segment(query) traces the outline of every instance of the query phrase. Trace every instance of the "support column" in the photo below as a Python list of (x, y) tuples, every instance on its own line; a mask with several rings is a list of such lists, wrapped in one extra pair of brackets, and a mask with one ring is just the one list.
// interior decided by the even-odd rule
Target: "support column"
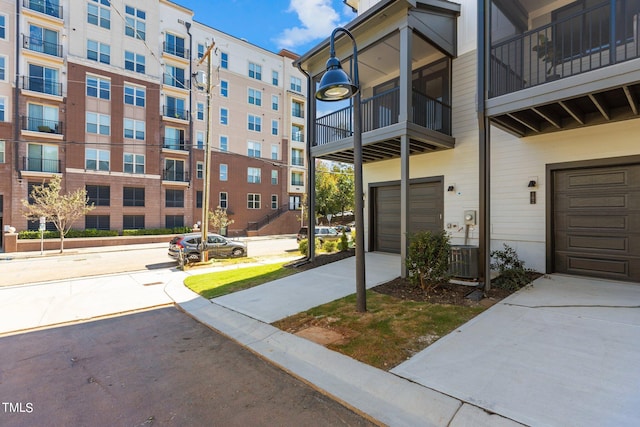
[[(405, 263), (408, 250), (408, 241), (407, 237), (409, 221), (409, 191), (410, 169), (410, 140), (407, 134), (401, 135), (400, 180), (400, 232), (401, 276), (404, 279), (407, 275), (407, 271)], [(400, 96), (399, 115), (398, 119), (399, 123), (412, 121), (412, 61), (411, 57), (412, 45), (412, 29), (406, 25), (400, 28), (400, 65), (399, 88)]]

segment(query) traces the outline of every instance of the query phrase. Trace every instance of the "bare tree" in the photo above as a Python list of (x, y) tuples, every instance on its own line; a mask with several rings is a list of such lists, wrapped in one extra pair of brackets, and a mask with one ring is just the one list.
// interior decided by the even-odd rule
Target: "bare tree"
[(209, 225), (219, 233), (221, 233), (223, 228), (225, 228), (229, 225), (233, 224), (234, 220), (229, 218), (227, 214), (227, 210), (222, 208), (219, 206), (213, 211), (209, 211), (208, 214)]
[(30, 200), (21, 199), (24, 209), (24, 217), (34, 220), (44, 216), (47, 221), (53, 222), (60, 235), (60, 253), (64, 252), (64, 238), (74, 222), (79, 218), (94, 209), (94, 205), (88, 205), (86, 189), (80, 188), (71, 193), (61, 194), (61, 176), (54, 176), (48, 184), (35, 185), (30, 194)]

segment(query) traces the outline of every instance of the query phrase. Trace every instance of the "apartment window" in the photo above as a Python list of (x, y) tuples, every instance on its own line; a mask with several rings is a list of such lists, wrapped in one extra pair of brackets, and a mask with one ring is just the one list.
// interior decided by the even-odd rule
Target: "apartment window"
[(278, 120), (274, 119), (272, 122), (271, 131), (272, 135), (278, 135), (279, 128), (279, 124)]
[(28, 86), (26, 89), (34, 91), (59, 96), (61, 95), (61, 86), (58, 79), (58, 70), (33, 64), (29, 64), (29, 69)]
[(104, 171), (110, 171), (110, 152), (106, 150), (102, 150), (90, 148), (85, 148), (85, 169), (89, 170)]
[(145, 228), (145, 219), (144, 215), (123, 215), (123, 229), (128, 230), (136, 230)]
[(3, 163), (5, 163), (5, 158), (6, 148), (5, 144), (7, 143), (3, 140), (0, 140), (0, 164)]
[(279, 75), (278, 71), (272, 71), (272, 83), (274, 86), (278, 86), (279, 82)]
[(96, 113), (86, 112), (86, 132), (88, 133), (104, 135), (110, 135), (110, 116)]
[(279, 107), (279, 97), (276, 95), (272, 95), (272, 110), (277, 111), (278, 111)]
[(87, 14), (87, 22), (94, 25), (99, 26), (106, 29), (110, 29), (110, 5), (109, 0), (91, 0), (87, 6), (88, 11)]
[(0, 81), (6, 81), (6, 56), (0, 56)]
[(110, 206), (110, 186), (96, 185), (86, 185), (85, 189), (87, 194), (88, 204), (90, 205), (92, 204), (96, 206)]
[(229, 84), (228, 81), (224, 80), (221, 80), (220, 83), (220, 96), (224, 97), (228, 97), (229, 88)]
[(220, 181), (227, 181), (228, 179), (228, 165), (226, 164), (220, 164), (219, 171), (219, 177)]
[(179, 150), (186, 150), (187, 148), (185, 138), (185, 130), (171, 127), (166, 127), (165, 130), (164, 143), (163, 147), (168, 149)]
[(28, 144), (27, 170), (31, 171), (46, 172), (52, 172), (59, 173), (58, 149), (57, 146), (53, 145), (33, 144)]
[(304, 166), (303, 150), (296, 149), (292, 149), (291, 152), (291, 164), (294, 166)]
[(4, 122), (6, 117), (6, 98), (4, 97), (0, 97), (0, 122)]
[(28, 43), (23, 46), (30, 50), (60, 57), (62, 53), (60, 49), (59, 40), (59, 35), (57, 31), (52, 30), (31, 24), (29, 27), (29, 36), (27, 40)]
[(204, 57), (205, 47), (205, 45), (200, 43), (198, 43), (197, 46), (197, 58), (199, 59)]
[(86, 92), (87, 96), (92, 97), (108, 100), (110, 99), (110, 88), (111, 84), (110, 80), (93, 76), (86, 76)]
[(180, 88), (187, 88), (185, 84), (185, 70), (182, 68), (170, 65), (165, 65), (164, 84)]
[(145, 122), (137, 120), (130, 119), (124, 118), (124, 137), (132, 139), (140, 140), (145, 141)]
[(223, 209), (227, 209), (228, 207), (228, 193), (226, 192), (220, 192), (219, 195), (219, 203), (218, 205)]
[(5, 39), (6, 37), (6, 15), (0, 15), (0, 39)]
[(304, 138), (303, 127), (299, 125), (292, 125), (292, 135), (291, 137), (292, 141), (299, 142), (304, 142)]
[(290, 89), (297, 92), (301, 93), (302, 91), (302, 82), (300, 78), (292, 76), (290, 82)]
[(123, 187), (123, 206), (145, 207), (145, 187)]
[(202, 208), (203, 204), (203, 191), (196, 191), (196, 208)]
[(271, 159), (274, 160), (278, 160), (279, 156), (279, 146), (274, 144), (272, 144), (271, 147)]
[(123, 171), (126, 173), (141, 174), (145, 174), (145, 156), (141, 154), (124, 153), (123, 157), (124, 161), (124, 166)]
[(273, 185), (277, 185), (278, 183), (278, 170), (272, 170), (271, 173), (271, 184)]
[(202, 162), (197, 162), (196, 165), (196, 178), (199, 179), (203, 179), (204, 175), (204, 163)]
[(292, 172), (291, 175), (291, 185), (296, 186), (303, 186), (303, 174), (299, 172)]
[(205, 104), (200, 102), (198, 102), (197, 105), (196, 119), (200, 121), (204, 121), (205, 113)]
[(166, 189), (165, 200), (165, 207), (184, 207), (184, 190), (178, 189)]
[(262, 67), (261, 65), (250, 62), (249, 65), (249, 70), (248, 74), (250, 78), (253, 78), (257, 80), (261, 80)]
[(204, 149), (204, 141), (205, 135), (203, 131), (197, 131), (196, 134), (197, 149)]
[(247, 208), (250, 209), (260, 209), (260, 194), (249, 193), (247, 196)]
[(133, 86), (126, 84), (124, 86), (124, 100), (125, 104), (134, 105), (140, 107), (145, 107), (146, 95), (146, 91), (144, 87)]
[(107, 44), (99, 42), (92, 40), (87, 40), (87, 58), (91, 60), (98, 61), (105, 64), (110, 64), (110, 46)]
[(262, 100), (262, 92), (259, 90), (249, 88), (248, 91), (248, 103), (253, 105), (260, 106), (261, 106)]
[(248, 115), (248, 129), (253, 131), (260, 132), (261, 132), (261, 120), (262, 120), (260, 116), (252, 115)]
[(222, 136), (222, 134), (219, 138), (219, 143), (220, 151), (223, 152), (227, 152), (228, 150), (228, 137), (226, 136)]
[(292, 101), (292, 116), (300, 118), (304, 118), (303, 111), (303, 106), (301, 102), (296, 101)]
[(188, 120), (188, 113), (185, 108), (186, 100), (182, 98), (178, 98), (171, 96), (165, 96), (165, 109), (164, 114), (168, 117), (184, 120)]
[(108, 230), (110, 230), (110, 215), (85, 215), (85, 229)]
[(185, 39), (176, 35), (170, 33), (166, 33), (165, 38), (165, 44), (164, 48), (165, 52), (182, 58), (186, 57), (185, 43)]
[(257, 158), (261, 157), (261, 143), (257, 142), (249, 141), (248, 144), (248, 156), (253, 157), (257, 157)]
[(228, 125), (228, 110), (225, 108), (221, 108), (220, 111), (220, 124), (224, 125)]
[(278, 196), (276, 195), (272, 195), (271, 198), (271, 209), (275, 210), (276, 209), (278, 208)]
[(28, 110), (27, 129), (31, 131), (44, 132), (59, 132), (59, 125), (58, 116), (59, 114), (58, 107), (50, 106), (39, 104), (28, 103), (27, 106)]
[(226, 69), (228, 69), (229, 60), (228, 53), (225, 52), (221, 52), (220, 63), (221, 68)]
[(257, 183), (257, 184), (261, 183), (261, 170), (260, 168), (248, 167), (247, 172), (248, 170), (248, 183)]
[(143, 55), (128, 51), (125, 51), (125, 69), (128, 70), (133, 71), (144, 74), (145, 72), (145, 56)]
[(131, 37), (135, 37), (144, 41), (146, 37), (146, 12), (131, 6), (125, 5), (125, 34)]
[(165, 227), (171, 229), (175, 228), (184, 227), (184, 216), (180, 215), (166, 215), (165, 218)]
[(185, 162), (182, 160), (169, 159), (165, 159), (165, 167), (163, 173), (163, 179), (168, 181), (181, 182), (185, 182), (186, 180), (185, 165), (184, 167)]

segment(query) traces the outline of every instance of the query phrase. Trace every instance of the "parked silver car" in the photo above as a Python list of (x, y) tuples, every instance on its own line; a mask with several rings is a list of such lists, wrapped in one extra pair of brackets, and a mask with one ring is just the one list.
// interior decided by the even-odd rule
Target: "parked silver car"
[[(200, 260), (202, 248), (201, 241), (202, 233), (189, 233), (174, 237), (170, 242), (168, 256), (178, 261), (181, 249), (187, 262), (194, 262)], [(206, 248), (209, 258), (241, 257), (247, 255), (247, 248), (245, 243), (237, 241), (230, 240), (218, 234), (208, 233)]]
[[(326, 226), (316, 226), (314, 230), (315, 230), (315, 236), (320, 242), (320, 244), (324, 244), (325, 241), (336, 241), (340, 239), (341, 235), (337, 232), (335, 228)], [(297, 235), (297, 241), (299, 242), (303, 239), (307, 239), (308, 235), (308, 227), (304, 226), (305, 227), (301, 227)]]

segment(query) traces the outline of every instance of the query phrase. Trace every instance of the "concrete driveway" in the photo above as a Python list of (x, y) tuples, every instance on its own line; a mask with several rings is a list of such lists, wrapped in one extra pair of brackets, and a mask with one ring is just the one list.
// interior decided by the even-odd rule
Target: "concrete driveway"
[(532, 286), (509, 297), (409, 360), (393, 369), (393, 373), (453, 397), (527, 425), (542, 426), (637, 426), (640, 421), (640, 286), (636, 284), (554, 275), (539, 278)]

